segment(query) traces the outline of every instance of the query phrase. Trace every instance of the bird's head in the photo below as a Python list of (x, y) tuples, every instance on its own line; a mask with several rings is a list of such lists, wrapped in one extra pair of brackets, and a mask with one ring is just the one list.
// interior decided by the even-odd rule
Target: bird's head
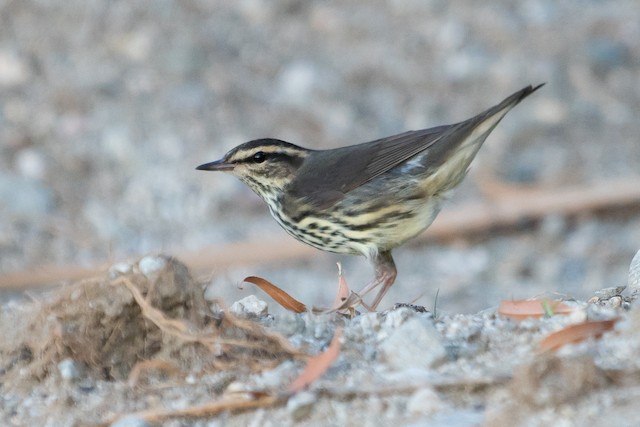
[(222, 159), (198, 166), (196, 170), (221, 171), (229, 173), (237, 177), (250, 187), (253, 191), (265, 200), (276, 198), (295, 177), (298, 170), (311, 151), (287, 142), (275, 139), (259, 139), (244, 143), (234, 148), (225, 154)]

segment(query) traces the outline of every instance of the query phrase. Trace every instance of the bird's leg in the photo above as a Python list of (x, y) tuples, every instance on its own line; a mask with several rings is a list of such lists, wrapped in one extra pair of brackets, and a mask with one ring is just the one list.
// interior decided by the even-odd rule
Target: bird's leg
[(378, 305), (389, 289), (394, 282), (397, 275), (395, 264), (390, 251), (385, 251), (377, 254), (373, 261), (375, 269), (375, 278), (358, 293), (361, 297), (368, 293), (375, 288), (381, 285), (382, 287), (374, 299), (370, 307), (371, 310), (375, 310)]

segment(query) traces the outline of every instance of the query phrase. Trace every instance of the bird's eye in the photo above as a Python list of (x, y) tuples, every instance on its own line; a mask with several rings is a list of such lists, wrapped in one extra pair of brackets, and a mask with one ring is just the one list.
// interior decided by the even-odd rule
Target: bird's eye
[(254, 163), (261, 163), (265, 161), (266, 159), (266, 155), (264, 152), (260, 151), (256, 153), (255, 153), (252, 158)]

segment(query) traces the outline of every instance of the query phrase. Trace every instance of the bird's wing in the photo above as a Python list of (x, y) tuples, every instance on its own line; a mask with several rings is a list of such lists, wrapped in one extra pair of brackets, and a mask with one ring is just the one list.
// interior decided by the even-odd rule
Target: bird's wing
[(305, 163), (298, 171), (298, 176), (287, 193), (287, 198), (298, 200), (317, 208), (326, 209), (343, 199), (346, 194), (382, 174), (405, 162), (425, 150), (430, 150), (424, 166), (427, 170), (442, 164), (478, 126), (493, 117), (500, 115), (491, 128), (495, 127), (503, 115), (527, 96), (543, 85), (534, 87), (528, 86), (508, 97), (496, 106), (492, 107), (472, 118), (459, 123), (415, 131), (410, 131), (366, 143), (335, 149), (315, 152), (313, 161)]
[(410, 131), (397, 135), (366, 143), (332, 150), (314, 152), (313, 162), (308, 162), (299, 169), (297, 177), (292, 186), (289, 190), (287, 196), (297, 200), (302, 199), (305, 203), (318, 208), (328, 208), (342, 199), (346, 194), (416, 155), (434, 144), (446, 131), (451, 126), (441, 126), (436, 128), (414, 131)]

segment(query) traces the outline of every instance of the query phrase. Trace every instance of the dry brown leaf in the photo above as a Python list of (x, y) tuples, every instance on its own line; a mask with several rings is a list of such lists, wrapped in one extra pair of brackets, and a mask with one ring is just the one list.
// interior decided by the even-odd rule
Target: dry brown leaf
[(589, 321), (568, 326), (558, 331), (552, 333), (548, 335), (540, 342), (538, 350), (540, 352), (556, 350), (565, 345), (571, 343), (576, 343), (584, 340), (588, 338), (599, 338), (605, 332), (611, 330), (614, 326), (618, 319), (612, 319), (600, 321)]
[(567, 314), (575, 309), (565, 304), (560, 301), (544, 299), (535, 299), (533, 300), (503, 300), (499, 305), (498, 314), (518, 321), (530, 318), (539, 318), (549, 314)]
[(339, 279), (338, 284), (338, 291), (334, 300), (333, 309), (336, 310), (340, 308), (349, 297), (350, 291), (343, 274), (341, 263), (337, 262), (338, 270), (338, 275)]
[(302, 390), (322, 376), (339, 356), (341, 347), (340, 340), (342, 333), (342, 328), (337, 328), (333, 338), (327, 350), (309, 359), (303, 371), (291, 384), (288, 389), (289, 394), (294, 394)]
[(297, 313), (302, 313), (307, 311), (307, 307), (303, 304), (278, 287), (267, 280), (256, 276), (249, 276), (242, 281), (252, 283), (260, 288), (284, 308)]

